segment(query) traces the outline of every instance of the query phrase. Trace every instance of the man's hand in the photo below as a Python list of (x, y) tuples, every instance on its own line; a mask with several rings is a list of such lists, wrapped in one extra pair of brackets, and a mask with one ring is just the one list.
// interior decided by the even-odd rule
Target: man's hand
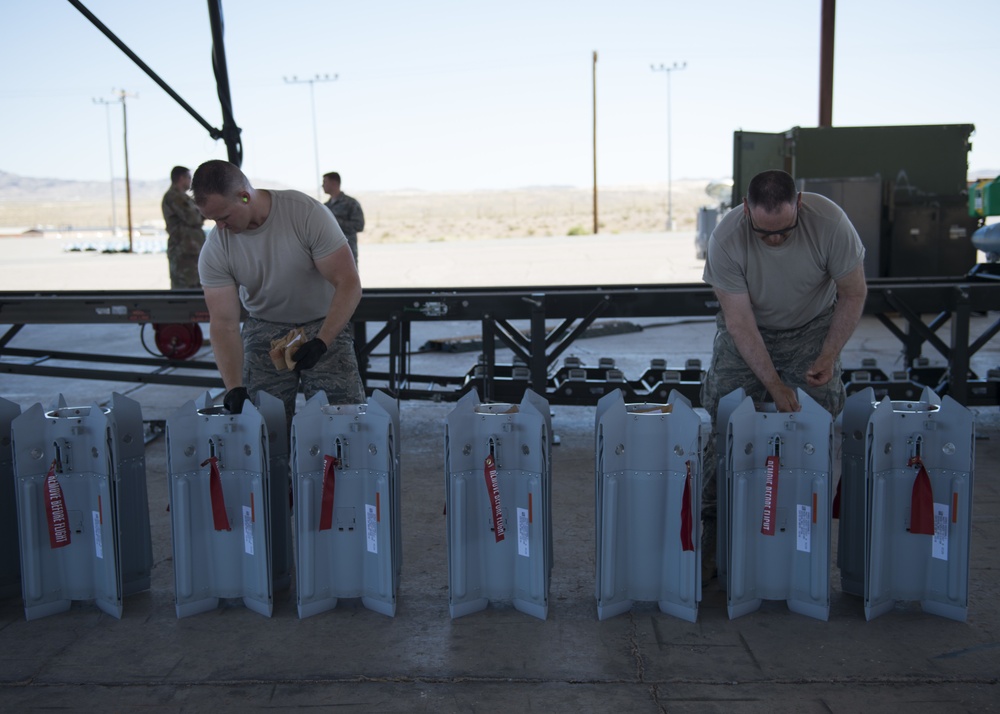
[(768, 390), (774, 401), (778, 412), (794, 412), (801, 411), (801, 406), (797, 399), (796, 391), (792, 388), (783, 383)]
[(227, 392), (224, 398), (223, 405), (231, 414), (238, 414), (242, 412), (243, 405), (249, 398), (249, 393), (245, 387), (240, 386), (232, 389)]
[(830, 360), (820, 356), (810, 367), (806, 373), (806, 381), (809, 386), (818, 387), (827, 383), (832, 379), (833, 375), (834, 360)]
[(304, 344), (292, 355), (292, 359), (295, 363), (294, 367), (297, 372), (313, 368), (327, 351), (327, 345), (319, 338), (314, 338)]

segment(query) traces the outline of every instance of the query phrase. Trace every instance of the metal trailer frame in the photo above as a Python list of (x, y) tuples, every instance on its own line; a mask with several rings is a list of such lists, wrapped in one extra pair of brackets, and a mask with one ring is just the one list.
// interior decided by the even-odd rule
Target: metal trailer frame
[[(594, 405), (600, 397), (616, 388), (625, 388), (629, 399), (655, 396), (659, 391), (613, 379), (602, 370), (594, 378), (593, 389), (564, 390), (565, 380), (553, 375), (558, 358), (597, 320), (613, 318), (714, 316), (720, 308), (711, 287), (700, 284), (465, 289), (367, 289), (354, 315), (356, 343), (366, 387), (381, 388), (397, 398), (454, 401), (475, 387), (486, 401), (518, 401), (528, 387), (554, 404)], [(8, 344), (26, 324), (127, 324), (208, 322), (208, 313), (201, 290), (161, 291), (0, 292), (0, 324), (10, 326), (0, 337), (0, 373), (222, 388), (214, 362), (73, 352), (60, 349), (57, 342), (48, 348), (15, 348)], [(1000, 317), (978, 335), (970, 334), (970, 316), (1000, 310), (1000, 282), (971, 275), (960, 278), (874, 279), (869, 282), (865, 313), (874, 315), (901, 342), (906, 369), (916, 366), (926, 343), (947, 359), (948, 368), (937, 375), (942, 381), (928, 386), (945, 391), (960, 403), (998, 404), (998, 382), (991, 379), (984, 389), (970, 372), (970, 358), (1000, 331)], [(409, 361), (411, 325), (427, 321), (468, 321), (481, 323), (482, 355), (480, 363), (466, 374), (423, 375), (411, 373)], [(383, 372), (370, 371), (365, 365), (376, 348), (388, 343), (388, 368)], [(681, 391), (697, 405), (700, 369), (686, 376)], [(86, 368), (48, 364), (59, 360), (121, 366)], [(508, 348), (514, 353), (515, 365), (497, 363), (497, 348)], [(530, 328), (526, 335), (511, 325), (514, 320), (528, 320)], [(950, 338), (937, 335), (949, 323)], [(559, 321), (555, 327), (547, 330), (547, 321)], [(845, 369), (845, 382), (853, 371)], [(906, 322), (901, 328), (893, 318)]]

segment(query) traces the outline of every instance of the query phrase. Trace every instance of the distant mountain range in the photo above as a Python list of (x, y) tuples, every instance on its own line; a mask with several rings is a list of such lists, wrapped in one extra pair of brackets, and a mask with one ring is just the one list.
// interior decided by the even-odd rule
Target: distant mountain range
[[(109, 193), (109, 181), (78, 181), (48, 178), (40, 178), (26, 177), (0, 171), (0, 200), (23, 201), (106, 201)], [(159, 199), (169, 186), (169, 180), (161, 181), (139, 181), (131, 180), (130, 191), (134, 200), (144, 200)], [(116, 179), (115, 188), (123, 198), (125, 185), (124, 179)]]
[[(61, 202), (80, 201), (85, 202), (104, 201), (108, 199), (110, 189), (108, 181), (81, 181), (50, 178), (38, 178), (21, 176), (0, 170), (0, 200), (17, 201), (57, 201)], [(169, 178), (159, 181), (148, 181), (130, 180), (130, 190), (133, 201), (139, 202), (154, 200), (158, 202), (169, 187)], [(115, 178), (115, 191), (123, 202), (125, 194), (125, 182), (123, 178)], [(286, 188), (274, 182), (260, 181), (261, 185), (273, 188)]]
[[(0, 201), (61, 202), (102, 202), (108, 199), (110, 184), (106, 181), (82, 181), (47, 178), (24, 177), (0, 170)], [(159, 201), (169, 186), (169, 181), (165, 179), (161, 181), (130, 181), (131, 198), (136, 202)], [(969, 181), (1000, 176), (1000, 170), (983, 169), (969, 172)], [(278, 189), (289, 188), (277, 182), (254, 179), (250, 179), (254, 185)], [(125, 191), (124, 178), (115, 178), (115, 190), (120, 200), (124, 200)], [(545, 186), (520, 189), (534, 191), (568, 190), (572, 187)], [(385, 194), (408, 193), (407, 191), (390, 191)], [(427, 192), (414, 189), (413, 193), (423, 194)], [(384, 192), (364, 192), (370, 194)]]

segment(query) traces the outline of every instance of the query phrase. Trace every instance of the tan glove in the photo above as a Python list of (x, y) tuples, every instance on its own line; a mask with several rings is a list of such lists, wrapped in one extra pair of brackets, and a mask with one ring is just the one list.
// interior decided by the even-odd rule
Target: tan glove
[(307, 341), (302, 330), (297, 328), (297, 334), (290, 336), (284, 352), (284, 356), (288, 369), (294, 369), (296, 365), (296, 361), (292, 357), (299, 348)]
[(302, 328), (294, 328), (286, 335), (278, 339), (271, 341), (271, 347), (269, 354), (275, 367), (278, 371), (282, 371), (294, 368), (295, 362), (291, 359), (291, 355), (306, 341), (305, 334)]

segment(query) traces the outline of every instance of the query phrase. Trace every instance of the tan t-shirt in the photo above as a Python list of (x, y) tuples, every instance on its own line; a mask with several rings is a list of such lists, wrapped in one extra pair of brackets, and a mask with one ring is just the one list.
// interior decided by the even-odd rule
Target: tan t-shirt
[(271, 208), (268, 217), (260, 227), (237, 234), (216, 227), (210, 233), (199, 259), (199, 270), (202, 286), (208, 288), (238, 286), (242, 303), (252, 317), (274, 322), (301, 324), (324, 317), (327, 313), (335, 291), (333, 285), (318, 272), (313, 262), (347, 245), (347, 240), (329, 210), (316, 200), (300, 192), (270, 190)]
[(824, 196), (804, 192), (797, 225), (781, 246), (769, 246), (752, 232), (741, 205), (726, 214), (711, 236), (703, 276), (705, 282), (723, 292), (749, 295), (758, 327), (768, 329), (793, 329), (803, 326), (832, 306), (836, 298), (836, 281), (846, 276), (863, 261), (865, 250), (858, 234), (841, 208)]

